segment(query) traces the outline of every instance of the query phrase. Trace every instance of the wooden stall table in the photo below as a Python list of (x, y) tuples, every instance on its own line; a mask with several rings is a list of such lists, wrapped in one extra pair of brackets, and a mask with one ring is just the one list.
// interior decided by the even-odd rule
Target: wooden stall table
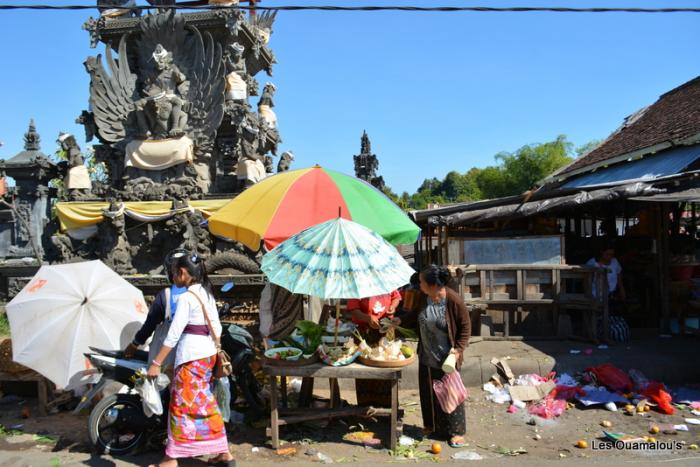
[[(370, 367), (356, 363), (345, 366), (335, 367), (320, 363), (316, 363), (308, 365), (295, 367), (263, 365), (263, 372), (271, 377), (271, 404), (270, 427), (267, 431), (274, 449), (279, 449), (279, 426), (323, 419), (347, 416), (356, 416), (373, 417), (388, 416), (390, 420), (390, 449), (395, 449), (402, 429), (399, 419), (402, 414), (398, 407), (398, 397), (399, 383), (403, 368), (382, 368)], [(376, 408), (368, 406), (344, 407), (338, 407), (340, 399), (337, 379), (364, 379), (387, 380), (392, 381), (391, 398), (391, 408)], [(329, 409), (318, 409), (307, 407), (296, 409), (290, 409), (286, 407), (286, 377), (319, 378), (328, 378), (331, 383), (331, 403)], [(276, 379), (279, 375), (282, 391), (283, 409), (278, 408), (278, 391)]]

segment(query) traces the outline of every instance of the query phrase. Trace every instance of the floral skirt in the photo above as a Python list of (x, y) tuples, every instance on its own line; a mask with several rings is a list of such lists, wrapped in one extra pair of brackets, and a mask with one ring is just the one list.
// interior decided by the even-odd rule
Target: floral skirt
[(188, 362), (177, 367), (171, 387), (171, 396), (169, 408), (168, 442), (166, 448), (166, 456), (173, 458), (190, 457), (223, 453), (229, 450), (224, 423), (212, 390), (212, 383), (213, 369), (216, 359), (216, 355)]

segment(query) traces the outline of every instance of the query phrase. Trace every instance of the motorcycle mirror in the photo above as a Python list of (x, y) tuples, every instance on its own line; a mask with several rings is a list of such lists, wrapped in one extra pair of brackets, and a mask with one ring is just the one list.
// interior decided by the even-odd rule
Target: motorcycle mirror
[(221, 291), (223, 292), (227, 292), (231, 290), (236, 285), (232, 282), (227, 282), (221, 287)]

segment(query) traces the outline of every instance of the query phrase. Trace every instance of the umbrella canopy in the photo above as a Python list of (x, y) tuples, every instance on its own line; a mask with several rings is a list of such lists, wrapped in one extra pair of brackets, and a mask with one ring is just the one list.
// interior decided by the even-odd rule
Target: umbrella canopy
[(380, 191), (362, 180), (330, 170), (316, 167), (285, 172), (263, 180), (243, 192), (209, 218), (209, 229), (213, 234), (239, 241), (254, 251), (258, 250), (262, 239), (265, 243), (265, 247), (270, 250), (294, 234), (319, 223), (338, 217), (340, 208), (340, 217), (357, 222), (376, 232), (393, 244), (413, 243), (417, 240), (420, 230), (401, 209)]
[(377, 234), (357, 223), (340, 218), (337, 218), (312, 227), (291, 237), (264, 256), (261, 267), (271, 282), (283, 287), (292, 292), (315, 296), (325, 299), (362, 298), (388, 293), (408, 283), (414, 271), (393, 246)]
[(147, 308), (141, 291), (126, 281), (100, 261), (90, 261), (78, 263), (42, 266), (32, 279), (6, 307), (11, 330), (13, 359), (43, 375), (62, 388), (72, 386), (70, 380), (88, 368), (83, 353), (89, 351), (89, 346), (111, 349), (122, 349), (131, 339), (135, 331), (146, 318)]

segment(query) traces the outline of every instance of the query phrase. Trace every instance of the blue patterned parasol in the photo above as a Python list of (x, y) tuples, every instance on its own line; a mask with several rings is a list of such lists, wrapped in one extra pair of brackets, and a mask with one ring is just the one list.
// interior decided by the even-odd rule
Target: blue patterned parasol
[(414, 271), (399, 253), (397, 249), (376, 233), (357, 223), (341, 218), (337, 218), (309, 228), (289, 238), (264, 256), (262, 263), (262, 269), (271, 282), (285, 288), (294, 293), (310, 295), (326, 299), (364, 298), (388, 293), (408, 283)]

